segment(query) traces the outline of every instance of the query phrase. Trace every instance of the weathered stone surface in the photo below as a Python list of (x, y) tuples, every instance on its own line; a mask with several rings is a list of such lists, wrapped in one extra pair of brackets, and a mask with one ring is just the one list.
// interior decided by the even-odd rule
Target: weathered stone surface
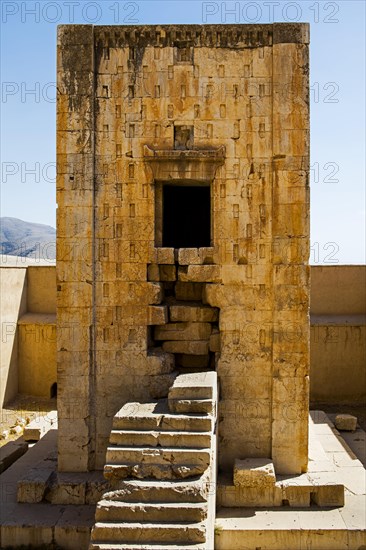
[(43, 499), (53, 472), (53, 470), (49, 469), (34, 468), (28, 472), (25, 477), (18, 482), (17, 497), (18, 502), (27, 503), (40, 503)]
[(151, 375), (166, 374), (173, 372), (175, 366), (174, 361), (174, 355), (161, 351), (163, 350), (156, 349), (150, 352), (147, 357), (147, 361), (149, 368), (149, 372)]
[(167, 282), (176, 280), (176, 269), (175, 265), (150, 264), (148, 267), (148, 280), (157, 282), (160, 281), (165, 281)]
[(178, 264), (183, 265), (191, 265), (212, 264), (216, 263), (214, 260), (216, 255), (214, 247), (202, 247), (200, 248), (180, 248), (178, 252)]
[(211, 352), (220, 352), (221, 347), (220, 342), (220, 334), (218, 329), (213, 329), (210, 339), (209, 348)]
[(216, 387), (217, 374), (212, 371), (210, 372), (205, 372), (193, 374), (182, 374), (176, 378), (172, 386), (169, 391), (169, 399), (216, 399), (215, 389)]
[(170, 353), (176, 353), (188, 355), (204, 355), (208, 353), (209, 349), (209, 341), (165, 341), (162, 346), (163, 350)]
[(216, 265), (189, 265), (187, 269), (183, 268), (178, 268), (178, 277), (179, 281), (186, 282), (198, 282), (217, 283), (221, 283), (221, 267)]
[(202, 263), (199, 252), (199, 248), (180, 248), (178, 252), (178, 263), (181, 265), (192, 265), (196, 264), (198, 265)]
[[(220, 467), (230, 473), (238, 456), (271, 456), (277, 472), (298, 473), (307, 470), (307, 434), (309, 338), (307, 262), (309, 254), (309, 171), (308, 26), (303, 24), (187, 26), (178, 29), (165, 26), (135, 27), (61, 26), (59, 30), (58, 75), (57, 193), (58, 211), (58, 324), (57, 335), (60, 421), (59, 430), (59, 466), (61, 470), (102, 469), (112, 416), (126, 401), (143, 402), (159, 389), (159, 376), (170, 379), (168, 363), (150, 360), (152, 342), (149, 326), (178, 322), (218, 322), (220, 334), (211, 338), (197, 334), (178, 341), (161, 339), (164, 352), (203, 357), (215, 352), (222, 389), (220, 431), (225, 434), (225, 452), (219, 451)], [(210, 188), (210, 226), (205, 248), (164, 247), (164, 185), (190, 186), (195, 182)], [(220, 320), (207, 319), (203, 313), (174, 310), (173, 300), (205, 302), (220, 309)], [(302, 275), (282, 275), (296, 267)]]
[(176, 371), (171, 373), (154, 375), (149, 377), (149, 390), (150, 394), (153, 399), (160, 399), (167, 396), (170, 388), (174, 381), (177, 375)]
[(155, 248), (153, 257), (155, 262), (158, 264), (174, 264), (175, 262), (174, 248)]
[(199, 432), (195, 433), (183, 432), (138, 431), (120, 430), (112, 430), (110, 437), (110, 443), (117, 445), (126, 445), (128, 444), (136, 446), (166, 447), (170, 448), (177, 447), (206, 448), (210, 447), (210, 433), (205, 433)]
[(185, 283), (185, 282), (178, 281), (175, 286), (175, 295), (177, 300), (189, 301), (193, 301), (198, 300), (199, 302), (202, 298), (202, 294), (204, 285), (200, 283), (190, 282)]
[(57, 411), (52, 411), (46, 415), (42, 417), (38, 417), (25, 426), (23, 436), (24, 441), (37, 441), (45, 435), (49, 429), (53, 428), (53, 429), (57, 428)]
[(206, 502), (210, 490), (209, 473), (207, 470), (200, 479), (187, 479), (183, 482), (179, 480), (174, 481), (138, 480), (136, 479), (122, 480), (114, 491), (105, 493), (103, 497), (111, 501), (140, 502), (181, 502), (202, 503)]
[(142, 464), (133, 462), (134, 463), (118, 464), (106, 464), (104, 468), (104, 477), (113, 484), (127, 478), (145, 479), (147, 478), (159, 480), (170, 480), (190, 478), (201, 475), (207, 468), (207, 465), (199, 464), (191, 464), (186, 462), (183, 464), (165, 464), (143, 463)]
[(113, 429), (149, 430), (147, 429), (156, 430), (158, 427), (160, 430), (193, 431), (200, 431), (202, 432), (211, 430), (211, 419), (203, 416), (198, 416), (172, 415), (171, 412), (164, 402), (146, 403), (141, 403), (135, 402), (124, 405), (113, 418)]
[(170, 282), (176, 280), (176, 269), (175, 265), (159, 265), (159, 269), (160, 279), (162, 281)]
[(198, 523), (206, 519), (207, 515), (207, 507), (199, 503), (186, 503), (178, 504), (156, 503), (142, 504), (138, 503), (134, 504), (129, 502), (127, 503), (115, 501), (103, 500), (98, 503), (96, 511), (96, 522), (108, 521), (111, 522), (167, 522), (187, 522)]
[(273, 464), (270, 459), (260, 458), (250, 458), (242, 460), (236, 459), (234, 467), (234, 485), (243, 486), (253, 488), (260, 488), (273, 487), (276, 481), (276, 478)]
[(219, 313), (219, 309), (205, 306), (181, 305), (173, 305), (169, 307), (169, 313), (170, 321), (175, 322), (214, 322), (218, 321)]
[(20, 457), (27, 452), (28, 448), (28, 444), (21, 438), (18, 440), (9, 442), (5, 445), (0, 448), (0, 474), (4, 471)]
[(211, 332), (211, 326), (209, 323), (188, 322), (180, 323), (168, 323), (162, 326), (155, 326), (154, 337), (155, 339), (164, 341), (171, 340), (188, 340), (192, 341), (209, 339)]
[(105, 523), (101, 522), (94, 525), (93, 536), (94, 540), (101, 540), (112, 543), (117, 543), (121, 540), (140, 543), (145, 542), (163, 541), (166, 542), (179, 542), (187, 540), (198, 543), (205, 541), (205, 529), (203, 524), (185, 525), (164, 523), (148, 524), (142, 529), (140, 523)]
[(176, 354), (176, 365), (181, 367), (192, 368), (206, 368), (209, 363), (209, 355), (194, 355)]
[(150, 325), (160, 325), (168, 322), (168, 310), (167, 306), (148, 306), (147, 314), (148, 314), (147, 324)]
[(335, 425), (338, 430), (343, 431), (355, 431), (357, 427), (357, 417), (354, 416), (349, 414), (338, 414), (335, 418)]
[(211, 414), (215, 414), (216, 405), (214, 401), (210, 399), (203, 400), (193, 399), (173, 399), (169, 399), (169, 407), (172, 413), (183, 413), (181, 414), (198, 413), (202, 414), (204, 413)]
[(157, 264), (151, 264), (147, 266), (147, 275), (148, 281), (157, 282), (161, 281), (160, 280), (160, 276), (159, 265)]

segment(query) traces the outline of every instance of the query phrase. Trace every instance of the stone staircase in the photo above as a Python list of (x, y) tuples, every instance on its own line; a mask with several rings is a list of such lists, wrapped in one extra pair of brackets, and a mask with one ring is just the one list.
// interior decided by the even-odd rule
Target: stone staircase
[(96, 520), (91, 536), (90, 550), (174, 549), (178, 550), (183, 548), (209, 550), (214, 548), (215, 491), (216, 481), (216, 433), (217, 377), (215, 372), (189, 373), (178, 376), (169, 392), (168, 399), (145, 404), (128, 403), (115, 415), (103, 474), (110, 482), (112, 490), (104, 495), (97, 505)]

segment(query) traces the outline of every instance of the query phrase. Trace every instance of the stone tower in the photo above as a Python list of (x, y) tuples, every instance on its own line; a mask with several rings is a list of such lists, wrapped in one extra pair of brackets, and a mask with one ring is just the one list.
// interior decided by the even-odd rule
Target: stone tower
[[(163, 397), (174, 380), (174, 369), (217, 370), (220, 384), (218, 460), (223, 471), (232, 469), (235, 458), (271, 457), (278, 473), (300, 473), (307, 469), (309, 339), (309, 185), (308, 24), (275, 24), (271, 25), (104, 26), (76, 25), (58, 27), (57, 227), (59, 471), (83, 471), (102, 469), (113, 416), (125, 402)], [(195, 318), (185, 312), (185, 304), (197, 309)], [(202, 315), (205, 305), (211, 306), (211, 317)]]

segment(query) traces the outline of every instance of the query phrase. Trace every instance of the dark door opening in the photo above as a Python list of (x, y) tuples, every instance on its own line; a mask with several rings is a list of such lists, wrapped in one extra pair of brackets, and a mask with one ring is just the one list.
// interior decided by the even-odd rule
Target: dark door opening
[(180, 248), (188, 248), (209, 247), (211, 244), (211, 217), (210, 194), (210, 186), (163, 185), (163, 247)]

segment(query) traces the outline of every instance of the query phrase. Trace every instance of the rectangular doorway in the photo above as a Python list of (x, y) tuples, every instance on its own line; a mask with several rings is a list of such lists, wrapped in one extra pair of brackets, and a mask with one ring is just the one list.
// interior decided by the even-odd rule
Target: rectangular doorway
[(207, 247), (211, 246), (211, 207), (210, 186), (181, 185), (163, 184), (162, 203), (162, 246), (173, 248), (192, 248)]

